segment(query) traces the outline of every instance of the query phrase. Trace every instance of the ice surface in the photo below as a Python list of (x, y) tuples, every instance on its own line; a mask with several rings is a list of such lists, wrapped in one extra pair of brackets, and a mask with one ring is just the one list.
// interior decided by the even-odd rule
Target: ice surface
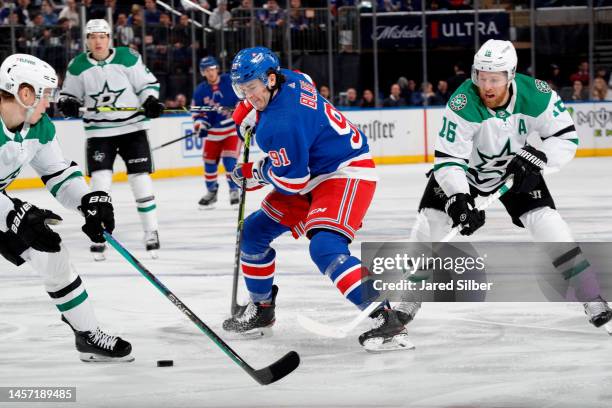
[[(337, 292), (328, 279), (320, 275), (309, 258), (306, 241), (284, 236), (274, 245), (278, 252), (276, 281), (280, 288), (274, 337), (252, 341), (226, 339), (220, 324), (229, 312), (237, 211), (230, 208), (226, 185), (222, 185), (217, 210), (199, 212), (197, 202), (203, 192), (203, 181), (197, 177), (155, 181), (162, 249), (157, 260), (148, 259), (142, 244), (142, 232), (128, 184), (115, 184), (113, 192), (117, 222), (115, 236), (203, 320), (220, 335), (256, 369), (269, 364), (290, 350), (299, 352), (303, 361), (297, 371), (278, 383), (265, 387), (257, 385), (132, 267), (109, 247), (105, 263), (92, 262), (85, 237), (80, 230), (81, 218), (64, 210), (46, 191), (16, 191), (11, 194), (60, 213), (66, 221), (57, 227), (85, 284), (105, 330), (133, 342), (134, 364), (95, 365), (80, 363), (69, 328), (63, 324), (37, 276), (26, 266), (17, 268), (0, 258), (0, 386), (77, 386), (77, 403), (65, 403), (70, 407), (362, 407), (612, 407), (612, 338), (588, 324), (579, 304), (426, 304), (409, 328), (416, 350), (379, 355), (366, 354), (355, 340), (366, 324), (344, 340), (325, 339), (305, 331), (295, 321), (298, 312), (326, 322), (345, 323), (358, 313)], [(560, 212), (580, 241), (612, 241), (612, 184), (609, 180), (612, 160), (608, 158), (576, 159), (561, 172), (546, 177)], [(360, 240), (394, 241), (407, 239), (426, 180), (427, 165), (379, 166), (381, 180), (373, 204), (353, 249), (358, 254)], [(529, 241), (528, 233), (513, 226), (500, 203), (487, 210), (487, 223), (473, 240)], [(248, 213), (256, 208), (263, 195), (262, 191), (248, 194)], [(156, 368), (157, 359), (174, 359), (174, 368)]]

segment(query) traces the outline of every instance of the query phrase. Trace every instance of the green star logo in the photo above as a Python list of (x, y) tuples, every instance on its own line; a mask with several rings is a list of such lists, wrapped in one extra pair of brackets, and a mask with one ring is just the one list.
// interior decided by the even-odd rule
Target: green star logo
[(451, 100), (449, 104), (450, 108), (454, 111), (458, 111), (464, 108), (467, 104), (468, 99), (466, 95), (462, 93), (458, 94)]
[(89, 95), (95, 102), (94, 108), (106, 106), (114, 107), (118, 99), (122, 94), (126, 88), (115, 90), (110, 89), (107, 82), (105, 81), (103, 88), (99, 93)]
[(505, 169), (507, 165), (513, 157), (514, 155), (510, 148), (510, 140), (508, 140), (502, 149), (499, 154), (494, 154), (490, 156), (483, 153), (478, 149), (477, 152), (482, 162), (475, 166), (479, 173), (492, 173), (497, 174), (501, 176), (505, 173)]
[(551, 93), (552, 91), (550, 87), (547, 82), (536, 79), (535, 82), (536, 87), (538, 90), (539, 91), (543, 93)]
[(491, 50), (487, 50), (485, 53), (485, 57), (490, 57), (492, 56), (492, 52)]

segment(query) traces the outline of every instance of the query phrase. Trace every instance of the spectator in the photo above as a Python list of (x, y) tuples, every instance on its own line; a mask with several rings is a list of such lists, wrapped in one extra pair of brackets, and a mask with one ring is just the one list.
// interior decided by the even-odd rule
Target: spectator
[(297, 30), (301, 31), (308, 28), (308, 20), (302, 7), (301, 0), (290, 0), (290, 6), (289, 23), (292, 30)]
[[(134, 20), (138, 21), (139, 17), (142, 17), (143, 12), (140, 5), (138, 4), (132, 4), (130, 16), (129, 14), (128, 19), (128, 25), (133, 26), (134, 24)], [(142, 18), (140, 19), (142, 22)]]
[(589, 99), (588, 92), (583, 85), (582, 82), (577, 80), (578, 81), (574, 81), (573, 85), (568, 91), (570, 92), (564, 92), (562, 95), (562, 99), (569, 102), (574, 101), (585, 101)]
[(144, 17), (146, 25), (153, 24), (159, 24), (161, 13), (157, 8), (155, 0), (145, 0), (145, 8)]
[(555, 90), (561, 89), (562, 85), (563, 87), (563, 82), (564, 82), (562, 78), (560, 69), (558, 65), (553, 63), (554, 64), (550, 64), (550, 73), (548, 77), (547, 81), (551, 86), (552, 89)]
[(600, 77), (604, 78), (605, 81), (608, 82), (610, 81), (610, 74), (606, 68), (604, 67), (598, 67), (595, 71), (594, 77)]
[(573, 82), (572, 83), (577, 80), (582, 81), (583, 85), (588, 86), (589, 84), (589, 66), (588, 61), (582, 61), (578, 66), (578, 71), (571, 75), (570, 78), (570, 82)]
[(358, 96), (357, 92), (355, 88), (348, 88), (345, 93), (345, 98), (344, 98), (340, 101), (338, 105), (340, 106), (347, 107), (356, 107), (360, 106), (360, 101), (358, 100)]
[(8, 24), (8, 17), (11, 12), (11, 8), (5, 5), (3, 1), (1, 0), (0, 1), (0, 24)]
[(608, 101), (612, 100), (612, 90), (609, 89), (607, 84), (603, 78), (599, 77), (594, 79), (592, 94), (592, 99), (598, 101)]
[(27, 30), (28, 36), (31, 41), (33, 46), (37, 46), (39, 40), (42, 39), (44, 28), (45, 30), (44, 21), (44, 17), (39, 13), (35, 13), (37, 14), (32, 14), (31, 19), (30, 25)]
[(182, 109), (187, 107), (187, 99), (185, 95), (181, 93), (177, 94), (174, 100), (174, 108), (178, 109)]
[(164, 12), (160, 13), (159, 24), (150, 30), (154, 40), (154, 43), (157, 44), (157, 48), (162, 47), (166, 48), (170, 41), (171, 40), (172, 22), (169, 14)]
[(182, 74), (186, 73), (189, 69), (191, 52), (187, 49), (191, 44), (191, 33), (189, 23), (189, 17), (183, 13), (179, 18), (179, 23), (172, 28), (171, 38), (171, 42), (174, 46), (173, 50), (173, 69), (175, 73)]
[(60, 19), (64, 18), (68, 19), (70, 23), (70, 27), (75, 27), (80, 25), (80, 19), (75, 0), (66, 0), (65, 4), (66, 4), (64, 8), (60, 11), (59, 18)]
[(390, 94), (388, 98), (384, 99), (383, 103), (383, 107), (389, 107), (406, 106), (407, 104), (405, 100), (400, 95), (401, 91), (400, 86), (395, 82), (390, 89)]
[(48, 26), (52, 26), (57, 24), (58, 20), (58, 16), (54, 9), (49, 0), (44, 0), (42, 4), (42, 10), (41, 8), (43, 18), (44, 20), (44, 25)]
[(363, 108), (371, 108), (376, 107), (375, 100), (373, 92), (369, 89), (365, 89), (363, 93), (363, 96), (360, 105)]
[[(232, 9), (231, 12), (233, 25), (236, 27), (250, 27), (251, 23), (251, 12), (253, 5), (252, 0), (241, 0), (240, 5)], [(255, 13), (254, 9), (252, 13)]]
[(435, 97), (431, 104), (434, 105), (446, 105), (451, 95), (448, 91), (448, 82), (443, 80), (438, 81), (437, 90), (435, 94)]
[(399, 0), (377, 0), (377, 11), (382, 12), (393, 12), (400, 11), (401, 7), (401, 1)]
[(427, 107), (428, 106), (435, 105), (437, 104), (436, 94), (433, 90), (433, 86), (431, 82), (424, 82), (421, 86), (423, 101), (426, 102)]
[(282, 27), (286, 19), (284, 10), (280, 9), (277, 0), (268, 0), (266, 4), (267, 7), (259, 14), (259, 18), (262, 22), (265, 25), (272, 28), (277, 27)]
[(323, 85), (319, 88), (319, 92), (321, 96), (322, 96), (329, 101), (332, 101), (329, 87), (325, 85)]
[(120, 13), (117, 18), (114, 29), (115, 33), (114, 37), (117, 46), (129, 46), (134, 40), (134, 32), (132, 27), (128, 25), (126, 13)]
[(19, 24), (26, 25), (30, 24), (30, 18), (28, 9), (30, 5), (30, 0), (16, 0), (17, 7), (15, 7), (13, 11), (18, 17)]
[(468, 79), (468, 75), (464, 72), (463, 64), (459, 62), (453, 66), (454, 71), (454, 75), (447, 79), (448, 86), (448, 90), (451, 95), (466, 79)]
[(231, 19), (231, 15), (227, 8), (227, 0), (218, 0), (217, 7), (213, 10), (212, 14), (209, 19), (209, 25), (214, 29), (219, 30), (223, 28), (228, 26)]

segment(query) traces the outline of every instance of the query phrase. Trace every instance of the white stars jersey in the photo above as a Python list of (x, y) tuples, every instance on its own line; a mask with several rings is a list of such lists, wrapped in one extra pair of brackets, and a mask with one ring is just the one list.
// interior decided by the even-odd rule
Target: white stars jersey
[(530, 134), (537, 134), (542, 141), (542, 145), (535, 147), (547, 154), (547, 167), (559, 168), (569, 162), (574, 156), (578, 143), (578, 136), (570, 114), (557, 94), (544, 82), (518, 73), (511, 84), (512, 95), (507, 106), (502, 109), (493, 110), (486, 107), (479, 97), (478, 88), (468, 79), (455, 92), (447, 105), (439, 131), (436, 135), (434, 169), (434, 176), (448, 197), (458, 193), (469, 193), (469, 184), (484, 192), (491, 192), (500, 185), (507, 165), (517, 151), (525, 145)]
[(55, 127), (45, 113), (38, 122), (25, 130), (12, 132), (6, 128), (4, 123), (0, 118), (0, 231), (7, 231), (6, 218), (9, 211), (13, 209), (13, 204), (4, 191), (17, 177), (22, 169), (29, 164), (40, 176), (50, 193), (65, 207), (76, 211), (82, 196), (90, 191), (78, 166), (65, 160), (55, 137)]
[[(107, 106), (112, 107), (140, 107), (150, 94), (158, 99), (160, 86), (156, 78), (143, 63), (139, 54), (135, 51), (126, 47), (111, 48), (111, 54), (106, 60), (100, 61), (95, 60), (87, 53), (82, 53), (75, 57), (69, 64), (61, 93), (61, 95), (75, 98), (83, 102), (85, 107), (91, 108)], [(102, 113), (86, 112), (83, 118), (86, 133), (88, 137), (94, 137), (115, 136), (149, 128), (149, 121), (142, 112), (106, 112)]]

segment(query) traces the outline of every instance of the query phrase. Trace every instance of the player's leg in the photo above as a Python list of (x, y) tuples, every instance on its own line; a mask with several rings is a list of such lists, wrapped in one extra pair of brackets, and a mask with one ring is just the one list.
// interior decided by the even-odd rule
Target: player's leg
[[(87, 171), (87, 175), (91, 177), (91, 187), (92, 191), (104, 191), (110, 194), (111, 186), (112, 182), (113, 166), (116, 156), (118, 147), (118, 137), (103, 137), (99, 138), (88, 138), (86, 143)], [(105, 259), (104, 252), (107, 246), (103, 243), (91, 243), (90, 250), (93, 256), (96, 261), (101, 261)]]
[(230, 176), (236, 165), (240, 152), (242, 144), (240, 140), (237, 136), (229, 136), (224, 139), (223, 144), (223, 150), (221, 155), (226, 173), (226, 176), (229, 187), (230, 205), (237, 205), (239, 202), (240, 194), (238, 186), (233, 182)]
[[(367, 279), (368, 271), (362, 267), (361, 260), (350, 253), (349, 246), (361, 226), (375, 191), (376, 183), (372, 181), (349, 179), (331, 179), (322, 183), (311, 192), (312, 200), (305, 225), (307, 235), (310, 239), (310, 255), (321, 273), (328, 276), (344, 297), (359, 308), (364, 310), (377, 295), (372, 286), (372, 280)], [(402, 312), (390, 308), (387, 301), (384, 306), (374, 311), (371, 316), (375, 327), (359, 337), (359, 342), (367, 351), (380, 351), (402, 349), (412, 345), (408, 340), (405, 325), (409, 320), (409, 316)]]
[(501, 200), (510, 215), (515, 225), (526, 228), (535, 242), (541, 243), (559, 274), (547, 279), (548, 284), (556, 290), (560, 296), (568, 300), (582, 302), (590, 322), (597, 327), (601, 326), (612, 320), (612, 310), (602, 298), (597, 272), (585, 257), (579, 246), (575, 241), (570, 229), (555, 207), (554, 201), (542, 177), (539, 183), (530, 193), (514, 193), (510, 192), (503, 196)]
[(420, 202), (415, 224), (411, 231), (410, 242), (436, 242), (443, 238), (452, 228), (452, 219), (445, 213), (444, 208), (447, 198), (442, 189), (438, 184), (432, 174), (431, 174)]
[(143, 241), (146, 249), (152, 258), (157, 258), (157, 251), (160, 247), (158, 228), (157, 208), (152, 180), (150, 175), (154, 170), (150, 148), (146, 131), (142, 130), (121, 136), (119, 148), (119, 153), (124, 161), (127, 169), (128, 179), (136, 205), (138, 213), (144, 233)]
[(86, 362), (95, 361), (132, 361), (130, 344), (118, 337), (108, 335), (100, 329), (94, 311), (83, 283), (70, 261), (67, 249), (62, 245), (59, 252), (55, 253), (40, 252), (29, 248), (24, 250), (25, 246), (6, 238), (4, 233), (0, 232), (0, 254), (15, 265), (19, 266), (26, 262), (42, 276), (45, 288), (57, 308), (61, 312), (62, 318), (74, 331), (77, 349), (81, 354), (81, 359)]
[(205, 195), (200, 199), (199, 203), (200, 209), (213, 209), (214, 205), (217, 201), (218, 189), (218, 163), (219, 163), (223, 146), (223, 140), (217, 141), (209, 139), (205, 139), (204, 142), (203, 150), (204, 172), (205, 184), (207, 191)]

